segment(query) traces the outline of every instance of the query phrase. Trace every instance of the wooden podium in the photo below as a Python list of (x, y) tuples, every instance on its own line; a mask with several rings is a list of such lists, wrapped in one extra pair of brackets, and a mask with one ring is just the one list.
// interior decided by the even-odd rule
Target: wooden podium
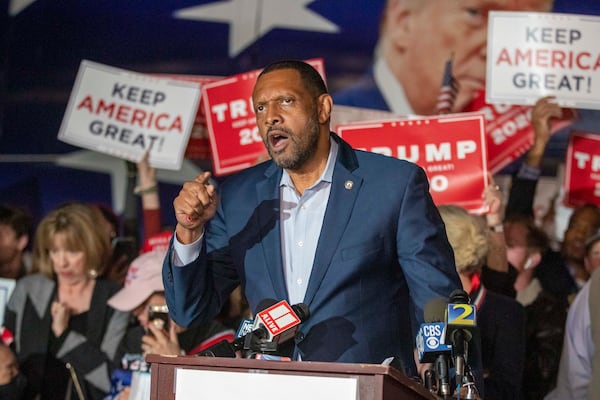
[[(175, 400), (175, 378), (177, 369), (188, 369), (210, 371), (225, 371), (229, 372), (271, 374), (328, 377), (338, 377), (355, 378), (357, 382), (358, 400), (369, 400), (438, 399), (418, 383), (409, 378), (394, 368), (386, 365), (314, 362), (305, 361), (299, 362), (271, 361), (234, 358), (222, 358), (187, 356), (170, 356), (148, 355), (145, 360), (151, 364), (151, 400)], [(300, 387), (293, 390), (301, 390)]]

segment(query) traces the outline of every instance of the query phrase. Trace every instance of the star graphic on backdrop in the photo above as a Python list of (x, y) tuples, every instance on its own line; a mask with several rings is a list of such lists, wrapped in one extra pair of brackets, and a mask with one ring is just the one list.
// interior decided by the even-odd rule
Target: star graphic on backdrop
[(11, 16), (15, 16), (21, 12), (23, 10), (36, 1), (37, 0), (11, 0), (9, 4), (9, 15)]
[(306, 6), (315, 0), (222, 0), (217, 2), (181, 9), (174, 12), (176, 18), (202, 21), (228, 23), (230, 27), (229, 46), (229, 56), (234, 57), (251, 44), (273, 29), (278, 28), (319, 32), (329, 32), (334, 33), (339, 31), (338, 26), (320, 15), (306, 8)]

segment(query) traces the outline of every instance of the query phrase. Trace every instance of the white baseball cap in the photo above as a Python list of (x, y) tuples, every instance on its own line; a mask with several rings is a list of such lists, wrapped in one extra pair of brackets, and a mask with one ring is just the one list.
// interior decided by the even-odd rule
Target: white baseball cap
[(164, 287), (162, 279), (162, 269), (163, 261), (166, 255), (166, 251), (154, 250), (140, 255), (134, 259), (129, 267), (125, 281), (124, 287), (108, 300), (108, 305), (118, 310), (127, 312), (133, 310), (144, 302), (155, 292), (160, 291), (164, 291)]

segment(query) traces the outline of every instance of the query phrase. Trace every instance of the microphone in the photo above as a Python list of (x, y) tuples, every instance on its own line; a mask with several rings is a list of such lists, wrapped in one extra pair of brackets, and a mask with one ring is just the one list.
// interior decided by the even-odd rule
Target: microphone
[[(310, 315), (308, 305), (301, 303), (291, 306), (284, 300), (277, 302), (271, 299), (267, 299), (260, 302), (256, 309), (263, 309), (257, 313), (251, 330), (243, 335), (236, 338), (233, 342), (223, 341), (217, 343), (200, 354), (204, 356), (225, 357), (235, 357), (236, 351), (242, 351), (245, 358), (252, 358), (261, 353), (272, 353), (277, 351), (278, 345), (294, 337), (300, 324), (308, 319)], [(248, 329), (249, 321), (242, 321), (238, 333)]]
[(307, 304), (301, 303), (291, 306), (287, 301), (283, 300), (257, 313), (254, 323), (254, 330), (266, 329), (266, 336), (264, 339), (269, 342), (278, 343), (282, 343), (294, 337), (300, 324), (307, 320), (311, 316)]
[(461, 384), (465, 375), (466, 362), (468, 355), (468, 342), (472, 339), (476, 326), (476, 307), (470, 304), (470, 299), (467, 293), (461, 289), (457, 289), (451, 293), (449, 302), (446, 312), (446, 326), (445, 343), (451, 343), (452, 347), (452, 355), (456, 372), (456, 383)]
[(222, 340), (204, 350), (198, 354), (198, 356), (211, 357), (215, 357), (236, 358), (236, 350), (232, 343), (226, 340)]
[[(254, 327), (254, 320), (244, 319), (240, 324), (236, 333), (235, 340), (232, 342), (225, 340), (218, 342), (198, 354), (199, 356), (236, 358), (236, 352), (244, 349), (244, 344), (246, 340), (250, 340), (251, 336), (253, 340), (257, 340), (255, 337), (265, 333), (261, 331), (253, 333)], [(263, 299), (256, 307), (257, 312), (266, 308), (276, 303), (276, 300), (272, 299)]]
[[(256, 317), (253, 321), (251, 326), (246, 328), (249, 331), (232, 342), (235, 351), (241, 351), (244, 358), (251, 358), (256, 357), (256, 354), (261, 352), (270, 353), (277, 351), (277, 343), (272, 343), (267, 340), (268, 332), (266, 328), (258, 324), (258, 320)], [(259, 302), (255, 310), (255, 316), (267, 309), (277, 304), (277, 300), (268, 298), (270, 299), (264, 299)]]
[(243, 337), (247, 334), (253, 330), (254, 324), (254, 320), (250, 319), (242, 319), (238, 328), (235, 335), (235, 339), (237, 339)]
[(441, 298), (436, 298), (431, 300), (425, 305), (424, 312), (424, 323), (421, 325), (416, 338), (416, 342), (418, 354), (419, 363), (433, 363), (440, 354), (449, 355), (451, 351), (451, 346), (444, 343), (445, 325), (445, 312), (447, 301)]
[(445, 332), (446, 326), (444, 322), (447, 304), (447, 300), (440, 298), (434, 298), (427, 302), (424, 308), (424, 321), (419, 330), (416, 340), (419, 363), (434, 363), (434, 370), (428, 370), (425, 376), (424, 382), (426, 387), (430, 392), (439, 394), (445, 398), (449, 398), (451, 395), (449, 365), (449, 357), (451, 354), (451, 346), (445, 343)]

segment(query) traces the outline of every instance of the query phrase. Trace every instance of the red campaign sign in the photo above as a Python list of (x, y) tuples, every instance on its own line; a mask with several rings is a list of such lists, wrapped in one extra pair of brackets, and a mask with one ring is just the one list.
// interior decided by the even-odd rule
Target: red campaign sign
[(463, 113), (432, 117), (425, 117), (343, 125), (337, 126), (337, 133), (355, 148), (382, 154), (411, 161), (422, 167), (428, 176), (432, 198), (436, 204), (453, 204), (463, 207), (471, 212), (480, 214), (487, 211), (482, 198), (482, 193), (488, 182), (484, 115), (478, 113)]
[[(485, 91), (481, 91), (475, 98), (470, 105), (466, 107), (465, 111), (470, 112), (476, 111), (484, 114), (486, 121), (488, 168), (492, 173), (496, 173), (528, 151), (533, 144), (534, 134), (531, 124), (531, 106), (495, 104), (489, 104), (485, 102)], [(574, 112), (570, 109), (563, 109), (563, 118), (552, 122), (552, 132), (554, 133), (572, 123)]]
[[(235, 172), (256, 164), (257, 160), (264, 155), (266, 151), (256, 125), (255, 116), (251, 102), (251, 97), (256, 79), (262, 69), (236, 75), (208, 84), (203, 87), (202, 99), (205, 113), (208, 117), (207, 124), (213, 158), (214, 174), (218, 176)], [(325, 75), (323, 59), (314, 59), (305, 61), (315, 67), (325, 80)]]
[(565, 192), (564, 203), (570, 207), (577, 207), (589, 203), (595, 204), (600, 206), (600, 135), (582, 132), (572, 132), (568, 143), (565, 173), (565, 180), (564, 184)]
[[(196, 116), (184, 156), (188, 159), (202, 160), (203, 159), (211, 159), (211, 152), (209, 140), (205, 110), (203, 106), (203, 96), (201, 96)], [(222, 77), (210, 76), (178, 75), (174, 74), (157, 74), (157, 76), (178, 80), (198, 83), (200, 88), (207, 84), (223, 79)]]

